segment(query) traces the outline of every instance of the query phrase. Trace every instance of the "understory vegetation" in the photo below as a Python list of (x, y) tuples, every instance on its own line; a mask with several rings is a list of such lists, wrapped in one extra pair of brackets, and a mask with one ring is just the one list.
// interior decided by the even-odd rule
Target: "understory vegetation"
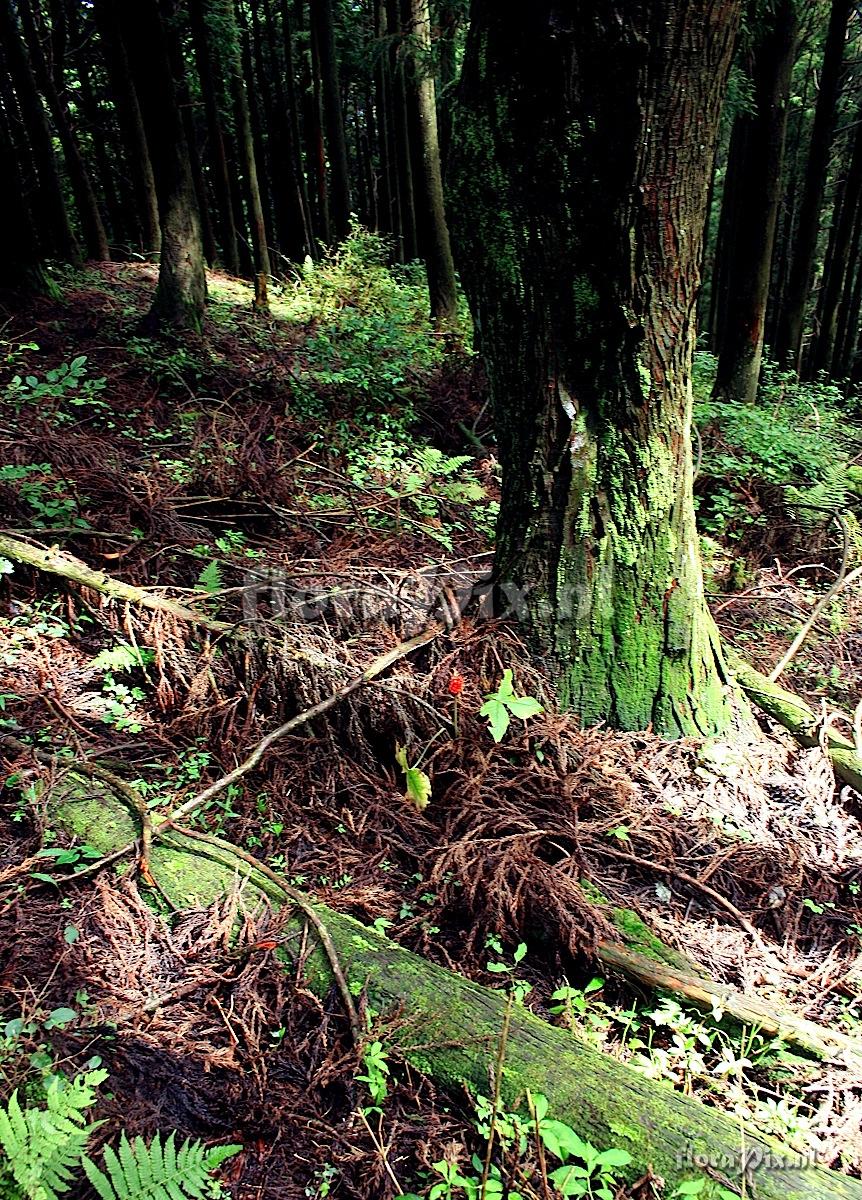
[[(5, 525), (19, 537), (49, 538), (98, 572), (190, 603), (210, 629), (80, 589), (2, 557), (0, 727), (6, 763), (0, 905), (4, 990), (0, 1045), (0, 1196), (44, 1200), (90, 1187), (105, 1200), (212, 1198), (280, 1176), (279, 1196), (524, 1197), (696, 1197), (715, 1181), (695, 1157), (672, 1186), (633, 1178), (630, 1153), (615, 1144), (596, 1145), (554, 1114), (553, 1097), (530, 1092), (510, 1111), (495, 1084), (507, 1056), (504, 1024), (485, 1093), (448, 1090), (408, 1069), (398, 1041), (399, 1014), (360, 1007), (362, 1040), (351, 1047), (336, 995), (322, 1002), (280, 968), (280, 930), (271, 913), (245, 908), (241, 888), (223, 904), (179, 912), (148, 875), (83, 877), (102, 852), (56, 827), (52, 797), (79, 757), (122, 777), (157, 817), (230, 770), (272, 723), (325, 699), (334, 685), (442, 615), (448, 632), (314, 730), (291, 733), (263, 763), (195, 809), (188, 828), (229, 839), (289, 882), (434, 961), (453, 966), (644, 1075), (716, 1107), (795, 1152), (857, 1175), (862, 1167), (858, 1078), (770, 1032), (595, 970), (595, 946), (645, 927), (743, 992), (756, 979), (824, 1027), (862, 1037), (858, 992), (862, 831), (837, 800), (826, 757), (777, 739), (743, 751), (716, 738), (702, 745), (579, 727), (554, 711), (554, 697), (512, 623), (491, 614), (487, 581), (500, 485), (481, 372), (471, 351), (439, 338), (426, 318), (422, 282), (407, 268), (386, 266), (382, 242), (358, 228), (340, 250), (283, 283), (265, 320), (252, 312), (250, 288), (213, 273), (206, 339), (170, 343), (122, 333), (144, 308), (153, 268), (129, 264), (58, 273), (61, 300), (38, 299), (4, 326), (0, 490)], [(852, 396), (766, 372), (763, 403), (754, 408), (709, 400), (710, 359), (699, 358), (695, 388), (700, 441), (699, 520), (715, 610), (726, 638), (769, 671), (819, 598), (859, 562), (860, 466)], [(844, 707), (860, 693), (862, 625), (858, 588), (840, 588), (787, 668), (796, 688), (814, 704)], [(223, 632), (243, 622), (264, 631), (263, 644), (233, 643)], [(749, 919), (771, 937), (772, 951), (744, 944)], [(696, 886), (704, 880), (731, 898), (737, 920)]]

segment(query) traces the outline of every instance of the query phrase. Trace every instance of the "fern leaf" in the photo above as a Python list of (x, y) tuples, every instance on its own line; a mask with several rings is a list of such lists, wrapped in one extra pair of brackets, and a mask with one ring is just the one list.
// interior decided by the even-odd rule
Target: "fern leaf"
[(123, 1172), (126, 1191), (120, 1193), (120, 1200), (124, 1200), (128, 1196), (137, 1196), (145, 1194), (145, 1190), (142, 1184), (141, 1174), (138, 1168), (138, 1162), (124, 1131), (120, 1137), (119, 1150), (119, 1157)]
[(163, 1178), (170, 1178), (175, 1175), (177, 1168), (177, 1161), (175, 1139), (175, 1132), (171, 1132), (166, 1141), (163, 1149), (164, 1169)]
[(208, 1172), (213, 1172), (225, 1161), (229, 1158), (234, 1156), (242, 1150), (242, 1146), (237, 1144), (226, 1144), (226, 1145), (214, 1147), (207, 1151), (204, 1160), (204, 1164)]
[(103, 1153), (103, 1160), (107, 1169), (108, 1175), (116, 1196), (121, 1200), (126, 1195), (125, 1184), (125, 1178), (120, 1161), (112, 1147), (106, 1146)]
[(108, 1179), (99, 1168), (95, 1166), (91, 1159), (85, 1155), (81, 1164), (89, 1182), (97, 1193), (101, 1200), (117, 1200), (114, 1191)]

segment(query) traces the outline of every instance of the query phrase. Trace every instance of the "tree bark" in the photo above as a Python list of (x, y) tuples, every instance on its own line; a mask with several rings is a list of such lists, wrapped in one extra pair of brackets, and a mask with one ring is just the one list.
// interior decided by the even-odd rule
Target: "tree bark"
[(80, 261), (80, 250), (67, 213), (51, 132), (13, 5), (11, 0), (0, 0), (0, 39), (26, 130), (39, 182), (37, 224), (38, 233), (48, 251), (60, 258), (75, 263)]
[(350, 180), (336, 45), (332, 0), (310, 0), (311, 26), (318, 54), (330, 179), (329, 206), (333, 234), (337, 240), (344, 240), (349, 235), (351, 210)]
[[(15, 187), (9, 189), (5, 216), (11, 236), (6, 238), (6, 251), (0, 260), (0, 288), (8, 288), (18, 292), (49, 296), (55, 299), (60, 297), (60, 289), (47, 273), (41, 258), (36, 234), (24, 198), (22, 189)], [(6, 111), (0, 106), (0, 179), (15, 179), (20, 177), (18, 160), (8, 127)]]
[(535, 2), (527, 13), (512, 0), (474, 0), (463, 78), (453, 163), (461, 271), (478, 329), (492, 392), (503, 473), (495, 568), (499, 591), (510, 598), (538, 651), (558, 678), (561, 702), (589, 724), (604, 721), (626, 730), (652, 727), (668, 736), (715, 732), (733, 719), (717, 631), (706, 607), (692, 497), (691, 360), (707, 187), (740, 6), (720, 0), (575, 5), (567, 15), (553, 0)]
[(725, 201), (735, 203), (737, 215), (732, 243), (724, 248), (729, 257), (730, 277), (713, 395), (719, 399), (753, 404), (756, 400), (764, 343), (764, 334), (773, 250), (781, 193), (789, 93), (797, 43), (796, 0), (780, 0), (769, 15), (751, 57), (750, 73), (754, 86), (754, 113), (742, 112), (736, 118), (743, 145), (743, 165), (735, 185), (739, 193), (731, 198), (725, 190)]
[(152, 327), (201, 332), (206, 294), (206, 279), (201, 224), (190, 163), (185, 128), (180, 110), (169, 45), (157, 0), (136, 0), (136, 4), (120, 5), (117, 11), (125, 51), (142, 114), (159, 198), (161, 241), (159, 278), (148, 322)]
[[(631, 1154), (630, 1181), (649, 1172), (662, 1177), (670, 1189), (697, 1174), (696, 1157), (701, 1155), (733, 1183), (767, 1200), (862, 1200), (861, 1182), (816, 1166), (808, 1156), (795, 1155), (784, 1145), (745, 1128), (742, 1141), (738, 1121), (678, 1092), (585, 1045), (568, 1031), (549, 1025), (520, 1005), (511, 1005), (504, 990), (486, 988), (422, 959), (352, 918), (308, 900), (324, 927), (348, 989), (364, 994), (375, 1011), (399, 1013), (388, 1035), (413, 1068), (452, 1089), (467, 1086), (486, 1096), (504, 1024), (509, 1025), (499, 1096), (508, 1109), (524, 1104), (527, 1090), (547, 1096), (550, 1116), (565, 1123), (598, 1148), (618, 1147)], [(153, 849), (150, 868), (162, 894), (177, 908), (204, 907), (230, 893), (241, 879), (250, 903), (292, 904), (287, 891), (220, 839), (188, 835), (167, 830)], [(70, 770), (50, 791), (52, 823), (106, 854), (135, 839), (139, 831), (132, 813), (106, 787), (94, 793), (94, 780)], [(294, 973), (301, 960), (305, 985), (322, 998), (334, 987), (333, 968), (299, 908), (285, 923), (279, 946)], [(704, 1200), (718, 1200), (719, 1184), (709, 1176), (699, 1195)], [(782, 1169), (775, 1170), (771, 1156), (780, 1156)], [(308, 939), (315, 948), (307, 955)]]
[(779, 364), (799, 372), (805, 314), (812, 281), (823, 199), (841, 84), (842, 64), (847, 28), (853, 5), (852, 0), (832, 0), (821, 75), (795, 240), (783, 309), (778, 322), (778, 336), (775, 352)]
[(414, 83), (428, 224), (425, 257), (432, 317), (440, 329), (453, 329), (456, 323), (457, 311), (457, 288), (444, 200), (438, 137), (435, 87), (431, 66), (431, 34), (429, 0), (411, 0), (412, 27), (410, 31), (416, 48), (413, 55)]
[(301, 206), (307, 254), (314, 259), (318, 257), (314, 234), (312, 213), (308, 190), (308, 183), (302, 156), (302, 137), (299, 100), (297, 92), (296, 71), (292, 26), (288, 0), (281, 0), (281, 16), (284, 71), (295, 179)]

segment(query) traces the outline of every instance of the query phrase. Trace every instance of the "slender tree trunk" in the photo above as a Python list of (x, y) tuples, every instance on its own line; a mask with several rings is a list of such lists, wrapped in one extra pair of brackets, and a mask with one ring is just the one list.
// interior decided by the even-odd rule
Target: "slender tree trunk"
[(94, 7), (96, 20), (106, 69), (124, 144), (125, 155), (136, 206), (143, 254), (150, 256), (159, 253), (161, 239), (158, 201), (153, 170), (141, 111), (124, 46), (121, 38), (113, 5), (105, 0), (98, 0)]
[(431, 34), (429, 0), (411, 0), (412, 27), (411, 32), (416, 49), (414, 56), (414, 92), (417, 109), (428, 225), (425, 254), (432, 317), (441, 328), (454, 328), (457, 314), (457, 287), (445, 209), (438, 139), (435, 86), (431, 68)]
[(853, 6), (852, 0), (832, 0), (831, 10), (809, 152), (791, 267), (784, 302), (784, 308), (778, 324), (778, 337), (775, 350), (778, 361), (789, 368), (799, 371), (805, 314), (812, 281), (820, 223), (820, 219), (841, 83), (842, 62), (848, 23)]
[(350, 181), (336, 46), (332, 0), (310, 0), (311, 25), (319, 58), (323, 108), (330, 173), (329, 205), (333, 233), (337, 240), (343, 240), (349, 234), (351, 209)]
[(27, 133), (39, 183), (39, 202), (38, 225), (39, 233), (51, 254), (71, 262), (80, 262), (80, 250), (68, 216), (50, 128), (11, 0), (0, 0), (0, 39)]
[(862, 198), (862, 111), (856, 111), (856, 129), (852, 143), (851, 158), (843, 188), (841, 203), (836, 212), (830, 256), (818, 308), (819, 326), (809, 362), (809, 370), (813, 374), (830, 368), (837, 338), (839, 309), (851, 260), (854, 231)]
[(400, 247), (401, 241), (401, 221), (397, 180), (394, 165), (395, 154), (392, 135), (393, 121), (391, 113), (392, 85), (390, 69), (390, 55), (384, 44), (387, 34), (386, 0), (376, 0), (375, 11), (375, 34), (377, 45), (377, 53), (375, 69), (375, 93), (379, 154), (381, 166), (380, 201), (379, 209), (381, 229), (393, 235)]
[(301, 261), (307, 252), (308, 242), (305, 216), (296, 168), (296, 155), (290, 109), (290, 99), (285, 86), (285, 78), (280, 61), (276, 22), (270, 0), (263, 0), (264, 27), (260, 37), (265, 38), (264, 59), (272, 80), (274, 109), (272, 120), (275, 136), (275, 156), (278, 167), (275, 201), (279, 227), (279, 242), (285, 254), (294, 261)]
[(850, 373), (857, 337), (862, 306), (862, 266), (859, 261), (862, 248), (862, 203), (857, 209), (847, 273), (840, 305), (838, 319), (838, 333), (829, 372), (835, 378), (847, 378)]
[(231, 181), (219, 103), (219, 94), (213, 69), (210, 39), (205, 10), (205, 0), (189, 0), (190, 25), (207, 126), (213, 184), (219, 218), (222, 259), (227, 270), (234, 275), (240, 275), (240, 268), (235, 217), (231, 192)]
[(58, 93), (41, 45), (30, 0), (18, 0), (17, 6), (37, 83), (44, 97), (62, 148), (88, 257), (102, 261), (110, 260), (110, 250), (96, 195), (66, 108)]
[(206, 279), (201, 225), (191, 168), (185, 128), (178, 101), (178, 88), (173, 71), (170, 47), (157, 0), (136, 0), (135, 4), (121, 5), (118, 12), (122, 37), (147, 136), (159, 200), (161, 232), (160, 275), (148, 320), (151, 327), (201, 332), (206, 294)]
[(234, 98), (238, 141), (243, 164), (255, 262), (255, 273), (270, 277), (271, 273), (266, 224), (259, 181), (252, 123), (243, 65), (239, 26), (236, 16), (235, 0), (221, 0), (225, 14), (233, 24), (235, 39), (235, 52), (229, 60)]
[(291, 143), (295, 178), (302, 213), (306, 247), (306, 251), (313, 259), (318, 256), (314, 234), (312, 210), (309, 198), (307, 179), (302, 157), (302, 136), (299, 100), (297, 92), (295, 56), (294, 52), (292, 26), (288, 0), (282, 0), (281, 7), (282, 37), (287, 104), (291, 133)]
[(418, 241), (411, 148), (407, 107), (407, 93), (404, 68), (403, 35), (398, 0), (386, 0), (387, 30), (391, 40), (390, 53), (391, 105), (393, 158), (399, 198), (398, 204), (400, 215), (401, 255), (404, 261), (412, 261), (418, 257)]
[(767, 312), (766, 341), (769, 346), (775, 348), (778, 338), (778, 324), (784, 309), (793, 246), (795, 242), (798, 219), (798, 197), (801, 190), (801, 175), (804, 168), (805, 118), (809, 103), (810, 91), (813, 81), (813, 70), (809, 67), (805, 77), (800, 106), (789, 118), (788, 140), (792, 150), (790, 154), (785, 151), (785, 161), (790, 160), (776, 234), (776, 242), (773, 252), (773, 272)]
[(779, 0), (754, 50), (750, 69), (754, 87), (754, 112), (740, 114), (736, 121), (743, 127), (744, 164), (738, 184), (738, 215), (734, 230), (726, 315), (714, 390), (716, 398), (753, 404), (756, 398), (762, 358), (767, 303), (776, 226), (780, 202), (789, 93), (796, 50), (795, 0)]
[(322, 84), (320, 56), (317, 37), (313, 27), (310, 33), (310, 55), (306, 61), (309, 69), (305, 118), (309, 171), (314, 179), (318, 236), (326, 246), (332, 243), (329, 198), (327, 183), (326, 160), (322, 113)]
[(713, 354), (720, 355), (728, 316), (730, 289), (734, 264), (736, 228), (740, 218), (741, 181), (745, 164), (745, 142), (743, 126), (735, 119), (730, 135), (722, 189), (722, 197), (711, 281), (710, 306), (710, 348)]
[(715, 732), (730, 720), (729, 683), (717, 632), (706, 607), (692, 497), (691, 362), (706, 197), (725, 86), (741, 4), (727, 0), (616, 0), (565, 6), (546, 0), (525, 7), (514, 0), (474, 0), (451, 163), (461, 271), (479, 330), (492, 393), (503, 474), (495, 567), (500, 593), (508, 597), (549, 668), (558, 674), (561, 702), (588, 723), (603, 721), (627, 729), (653, 728), (667, 735)]

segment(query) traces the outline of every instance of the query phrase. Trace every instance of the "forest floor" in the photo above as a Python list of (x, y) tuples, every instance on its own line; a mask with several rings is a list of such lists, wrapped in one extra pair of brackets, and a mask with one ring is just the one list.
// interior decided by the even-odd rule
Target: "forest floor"
[[(839, 789), (821, 750), (802, 750), (775, 729), (746, 746), (589, 730), (554, 712), (552, 692), (514, 624), (477, 605), (490, 566), (498, 478), (482, 376), (471, 354), (445, 346), (422, 321), (423, 289), (411, 272), (389, 273), (360, 238), (341, 256), (274, 295), (271, 317), (253, 313), (246, 285), (213, 272), (206, 336), (170, 345), (135, 333), (156, 279), (151, 265), (118, 263), (64, 277), (62, 301), (35, 300), (11, 314), (2, 331), (6, 370), (0, 408), (0, 511), (8, 532), (65, 550), (116, 579), (169, 594), (215, 620), (253, 623), (261, 638), (253, 650), (158, 612), (119, 603), (0, 559), (0, 733), (47, 753), (66, 747), (127, 777), (153, 806), (179, 801), (235, 766), (273, 725), (323, 699), (374, 658), (443, 616), (448, 626), (438, 638), (272, 749), (254, 772), (197, 813), (198, 827), (230, 839), (324, 903), (375, 926), (403, 945), (487, 985), (519, 988), (520, 1001), (583, 1039), (855, 1176), (862, 1174), (862, 1079), (845, 1065), (805, 1059), (754, 1028), (740, 1030), (600, 970), (595, 944), (609, 929), (608, 903), (637, 913), (656, 934), (720, 980), (840, 1031), (862, 1037), (862, 830), (858, 795)], [(365, 1047), (355, 1048), (336, 994), (321, 1004), (265, 947), (234, 973), (225, 908), (172, 914), (144, 882), (122, 873), (73, 882), (86, 859), (45, 824), (45, 801), (58, 771), (6, 742), (0, 827), (0, 1102), (57, 1070), (71, 1075), (97, 1056), (110, 1072), (97, 1140), (165, 1131), (243, 1146), (222, 1172), (235, 1197), (382, 1197), (430, 1190), (455, 1162), (475, 1189), (487, 1140), (474, 1097), (438, 1088), (406, 1067), (386, 1044), (387, 1013), (374, 1015)], [(723, 633), (758, 668), (770, 670), (839, 568), (843, 548), (826, 521), (800, 532), (770, 486), (735, 488), (735, 516), (754, 514), (735, 542), (716, 527), (718, 506), (705, 491), (715, 612)], [(783, 680), (816, 706), (852, 708), (862, 694), (862, 596), (849, 586), (822, 615)], [(545, 711), (512, 724), (498, 744), (479, 710), (510, 669), (517, 694), (538, 699)], [(531, 1197), (537, 1162), (504, 1141), (499, 1169)], [(381, 1042), (387, 1059), (386, 1100), (368, 1099), (369, 1046)], [(432, 787), (427, 808), (412, 802), (398, 747)], [(721, 424), (705, 422), (703, 459), (721, 443)], [(182, 1000), (152, 1009), (168, 982)], [(712, 902), (707, 882), (744, 920)], [(472, 1196), (466, 1183), (436, 1195)], [(663, 1194), (647, 1180), (638, 1196)]]

